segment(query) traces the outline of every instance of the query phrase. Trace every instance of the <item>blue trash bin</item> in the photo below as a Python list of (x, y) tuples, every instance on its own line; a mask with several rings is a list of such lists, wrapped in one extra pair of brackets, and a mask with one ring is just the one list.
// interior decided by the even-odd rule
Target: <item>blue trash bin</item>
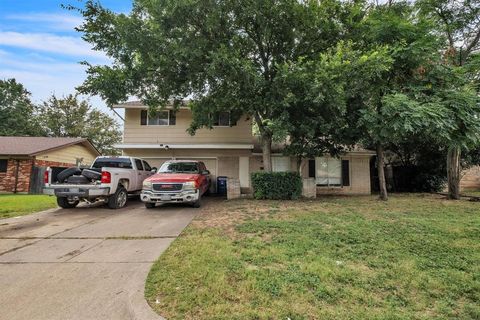
[(217, 193), (220, 195), (226, 195), (227, 193), (227, 177), (225, 176), (221, 176), (217, 177)]

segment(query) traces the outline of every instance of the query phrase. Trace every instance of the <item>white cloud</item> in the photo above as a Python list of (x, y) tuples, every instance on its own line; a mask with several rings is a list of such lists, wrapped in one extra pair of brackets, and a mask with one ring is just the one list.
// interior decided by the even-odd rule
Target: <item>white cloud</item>
[[(75, 88), (83, 83), (86, 77), (84, 66), (74, 62), (68, 62), (52, 61), (44, 56), (38, 55), (33, 55), (21, 56), (14, 53), (4, 52), (5, 54), (0, 61), (0, 80), (11, 78), (15, 78), (18, 82), (22, 83), (29, 92), (31, 92), (33, 101), (38, 103), (47, 99), (53, 94), (61, 96), (75, 93)], [(107, 108), (104, 102), (98, 97), (93, 97), (89, 99), (93, 106), (112, 115), (114, 113)]]
[(12, 14), (5, 16), (6, 19), (26, 22), (30, 22), (41, 23), (43, 27), (58, 31), (73, 31), (75, 27), (80, 26), (83, 20), (81, 17), (68, 14), (40, 13), (26, 13), (22, 14)]
[(85, 58), (96, 58), (106, 61), (106, 56), (101, 52), (92, 50), (89, 44), (83, 41), (82, 39), (69, 36), (63, 36), (47, 33), (23, 33), (7, 31), (0, 31), (0, 45), (9, 46), (54, 53)]

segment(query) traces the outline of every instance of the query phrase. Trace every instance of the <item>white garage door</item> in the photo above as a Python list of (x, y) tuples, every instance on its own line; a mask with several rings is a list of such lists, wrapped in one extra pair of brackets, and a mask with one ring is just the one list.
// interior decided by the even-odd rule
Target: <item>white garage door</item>
[(155, 168), (159, 169), (164, 162), (171, 159), (172, 158), (143, 158), (151, 167), (155, 167)]

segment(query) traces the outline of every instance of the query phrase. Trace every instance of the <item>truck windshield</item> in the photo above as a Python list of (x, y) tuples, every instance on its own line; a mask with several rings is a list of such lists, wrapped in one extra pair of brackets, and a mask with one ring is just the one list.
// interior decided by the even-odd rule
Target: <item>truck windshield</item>
[(198, 163), (194, 162), (168, 162), (163, 164), (160, 168), (158, 172), (163, 173), (198, 173), (199, 171), (198, 167)]
[(100, 168), (104, 167), (115, 168), (123, 168), (132, 169), (132, 164), (129, 158), (99, 158), (93, 163), (92, 168)]

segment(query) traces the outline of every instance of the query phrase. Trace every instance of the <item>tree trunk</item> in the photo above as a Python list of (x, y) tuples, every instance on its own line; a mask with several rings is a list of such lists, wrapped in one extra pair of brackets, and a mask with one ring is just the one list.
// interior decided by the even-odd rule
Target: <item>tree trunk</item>
[(267, 172), (272, 172), (271, 150), (272, 144), (272, 135), (267, 133), (263, 133), (261, 137), (262, 143), (262, 151), (263, 163), (264, 171)]
[(298, 172), (301, 177), (302, 175), (302, 170), (303, 172), (302, 167), (303, 157), (299, 156), (298, 156), (296, 160), (297, 172)]
[(388, 195), (387, 191), (385, 175), (384, 166), (384, 152), (383, 147), (379, 142), (376, 147), (377, 160), (378, 174), (379, 181), (380, 195), (380, 199), (385, 201), (388, 200)]
[(460, 178), (461, 168), (460, 163), (461, 155), (461, 151), (459, 147), (450, 147), (448, 151), (447, 160), (447, 168), (448, 190), (448, 198), (458, 200), (460, 199)]

